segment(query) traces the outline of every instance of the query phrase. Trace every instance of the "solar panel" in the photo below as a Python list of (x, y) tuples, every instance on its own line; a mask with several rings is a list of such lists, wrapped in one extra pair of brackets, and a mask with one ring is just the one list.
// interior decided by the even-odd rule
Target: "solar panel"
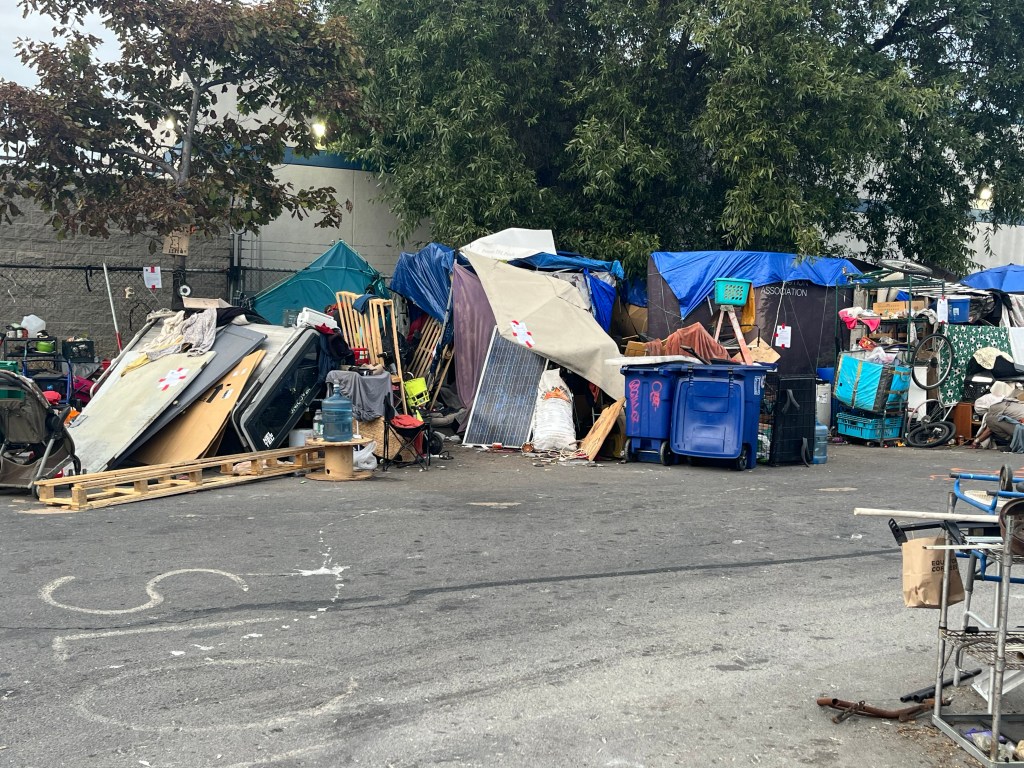
[(519, 447), (529, 440), (540, 378), (547, 365), (545, 358), (532, 352), (524, 345), (505, 339), (494, 329), (464, 438), (463, 444), (491, 446), (496, 443), (510, 447)]

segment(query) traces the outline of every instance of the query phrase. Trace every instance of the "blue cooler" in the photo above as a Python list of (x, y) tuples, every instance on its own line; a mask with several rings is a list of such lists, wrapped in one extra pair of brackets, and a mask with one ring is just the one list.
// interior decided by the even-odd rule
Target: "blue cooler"
[(689, 365), (678, 368), (674, 399), (671, 444), (672, 452), (683, 456), (733, 461), (736, 470), (756, 467), (760, 408), (764, 392), (766, 375), (772, 368), (766, 365)]
[(667, 465), (675, 462), (669, 446), (675, 373), (670, 369), (652, 365), (626, 365), (620, 368), (625, 377), (626, 404), (625, 408), (626, 418), (627, 455), (630, 460), (657, 462)]

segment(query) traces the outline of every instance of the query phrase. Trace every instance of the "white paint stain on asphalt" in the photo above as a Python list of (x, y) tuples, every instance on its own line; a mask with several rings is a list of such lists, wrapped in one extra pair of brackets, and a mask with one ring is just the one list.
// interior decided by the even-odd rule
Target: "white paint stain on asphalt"
[[(191, 666), (156, 667), (128, 672), (87, 688), (74, 698), (74, 710), (82, 717), (89, 721), (135, 731), (165, 733), (210, 733), (273, 728), (301, 721), (338, 713), (343, 703), (359, 689), (355, 679), (349, 679), (342, 692), (317, 705), (280, 714), (270, 718), (248, 722), (233, 723), (229, 722), (197, 726), (179, 724), (132, 723), (96, 711), (95, 701), (108, 701), (113, 692), (125, 690), (146, 690), (145, 680), (151, 677), (163, 680), (174, 674), (192, 674), (216, 667), (232, 668), (249, 667), (315, 667), (311, 662), (294, 659), (267, 658), (263, 659), (229, 659), (198, 662)], [(167, 716), (173, 719), (173, 712)]]
[(39, 592), (40, 599), (53, 606), (71, 611), (97, 615), (124, 615), (146, 611), (164, 602), (164, 595), (156, 589), (156, 585), (163, 580), (172, 576), (191, 573), (206, 573), (218, 575), (233, 581), (243, 592), (248, 590), (248, 586), (242, 578), (234, 574), (222, 570), (199, 568), (171, 570), (159, 575), (147, 582), (145, 590), (150, 599), (145, 603), (131, 608), (121, 609), (95, 609), (69, 605), (58, 601), (53, 597), (53, 593), (62, 586), (75, 580), (75, 576), (67, 576), (61, 577), (45, 585)]
[(69, 644), (76, 642), (107, 638), (123, 637), (170, 632), (184, 632), (201, 631), (213, 629), (227, 629), (243, 626), (281, 621), (281, 617), (267, 617), (269, 618), (235, 620), (218, 622), (156, 626), (137, 628), (87, 632), (71, 635), (56, 636), (51, 643), (51, 647), (57, 660), (65, 661), (70, 657)]

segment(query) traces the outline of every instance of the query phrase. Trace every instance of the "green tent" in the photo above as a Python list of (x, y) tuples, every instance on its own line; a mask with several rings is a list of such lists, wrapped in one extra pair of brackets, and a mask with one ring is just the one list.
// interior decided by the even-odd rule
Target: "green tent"
[(251, 301), (252, 308), (272, 324), (283, 324), (285, 311), (291, 309), (300, 310), (305, 307), (320, 311), (336, 303), (336, 291), (347, 291), (359, 294), (372, 293), (383, 298), (389, 298), (382, 275), (344, 242), (340, 241), (303, 270), (256, 295)]

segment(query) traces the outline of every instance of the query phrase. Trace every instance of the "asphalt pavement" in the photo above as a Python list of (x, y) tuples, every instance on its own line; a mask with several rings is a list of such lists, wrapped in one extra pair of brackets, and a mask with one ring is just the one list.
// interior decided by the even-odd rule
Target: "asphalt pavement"
[[(1009, 454), (953, 448), (923, 450), (832, 445), (827, 465), (734, 470), (642, 464), (552, 465), (514, 454), (453, 448), (451, 461), (392, 470), (367, 482), (323, 483), (292, 477), (72, 514), (46, 514), (32, 497), (0, 493), (0, 530), (5, 578), (0, 596), (0, 765), (22, 768), (119, 767), (554, 766), (957, 766), (971, 763), (923, 718), (916, 724), (854, 718), (837, 725), (814, 702), (821, 695), (898, 708), (900, 695), (934, 682), (936, 612), (902, 607), (899, 552), (883, 518), (853, 517), (854, 506), (925, 510), (945, 507), (950, 469), (997, 470)], [(980, 708), (982, 701), (968, 687), (955, 693), (957, 708)]]

